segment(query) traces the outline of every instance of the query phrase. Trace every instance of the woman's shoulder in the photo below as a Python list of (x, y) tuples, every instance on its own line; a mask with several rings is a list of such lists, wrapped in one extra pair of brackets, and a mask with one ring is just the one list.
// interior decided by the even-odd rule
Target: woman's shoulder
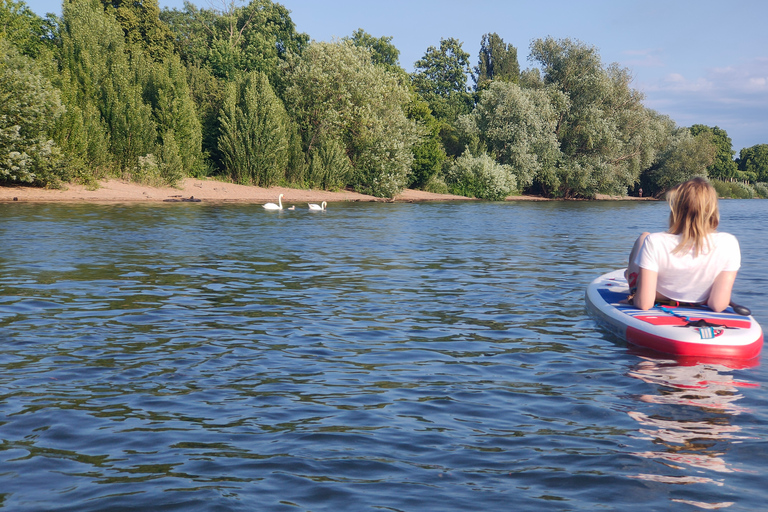
[(712, 234), (717, 244), (734, 244), (738, 245), (738, 241), (736, 237), (730, 233), (724, 232), (719, 232), (719, 231)]
[(669, 243), (675, 243), (675, 244), (679, 243), (680, 235), (670, 233), (666, 231), (660, 232), (651, 233), (647, 236), (654, 241), (663, 241)]

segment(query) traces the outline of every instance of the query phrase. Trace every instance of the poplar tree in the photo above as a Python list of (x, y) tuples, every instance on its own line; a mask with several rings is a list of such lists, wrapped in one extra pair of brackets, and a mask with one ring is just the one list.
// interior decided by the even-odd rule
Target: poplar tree
[(94, 111), (87, 106), (91, 103), (98, 113), (108, 135), (103, 139), (109, 144), (109, 151), (116, 170), (130, 173), (138, 164), (138, 157), (153, 153), (157, 138), (151, 107), (143, 103), (141, 86), (136, 83), (136, 77), (127, 54), (123, 31), (113, 16), (106, 14), (99, 0), (69, 0), (63, 5), (62, 64), (71, 83), (65, 87), (72, 87), (66, 99), (86, 113)]
[[(187, 83), (185, 70), (178, 57), (174, 55), (167, 57), (163, 63), (147, 62), (139, 66), (148, 70), (144, 85), (144, 98), (151, 107), (157, 129), (161, 136), (158, 144), (165, 147), (168, 138), (167, 133), (173, 133), (173, 142), (185, 174), (200, 174), (203, 165), (202, 144), (202, 129)], [(171, 155), (173, 152), (171, 148), (166, 148), (160, 154)], [(167, 159), (161, 158), (161, 165)]]
[(488, 82), (493, 80), (518, 83), (520, 71), (518, 61), (517, 50), (513, 45), (504, 43), (503, 39), (496, 33), (482, 35), (481, 46), (479, 53), (478, 64), (474, 69), (475, 91), (482, 90)]
[(160, 20), (160, 10), (157, 0), (102, 0), (106, 12), (112, 16), (122, 27), (125, 40), (128, 44), (128, 52), (133, 47), (137, 48), (158, 62), (173, 54), (173, 36), (167, 25)]
[(238, 183), (267, 187), (275, 185), (284, 177), (288, 162), (289, 134), (289, 121), (283, 105), (274, 92), (265, 74), (261, 72), (252, 72), (229, 84), (220, 118), (221, 131), (219, 139), (219, 147), (225, 171)]

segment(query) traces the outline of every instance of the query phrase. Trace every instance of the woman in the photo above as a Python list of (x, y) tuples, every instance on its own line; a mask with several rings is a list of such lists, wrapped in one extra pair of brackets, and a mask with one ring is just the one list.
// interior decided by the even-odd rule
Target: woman
[(647, 310), (654, 306), (656, 301), (672, 301), (705, 305), (718, 313), (729, 306), (733, 285), (741, 262), (739, 243), (732, 234), (716, 232), (719, 221), (717, 193), (708, 181), (702, 178), (694, 178), (672, 189), (667, 195), (671, 211), (668, 231), (657, 233), (643, 233), (636, 242), (630, 254), (629, 265), (625, 274), (631, 289), (636, 289), (631, 302), (640, 309)]

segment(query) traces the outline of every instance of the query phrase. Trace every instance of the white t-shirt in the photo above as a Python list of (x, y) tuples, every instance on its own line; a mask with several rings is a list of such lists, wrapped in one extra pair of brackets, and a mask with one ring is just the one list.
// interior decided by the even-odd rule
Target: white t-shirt
[(683, 302), (702, 303), (708, 299), (714, 280), (721, 271), (737, 271), (740, 267), (741, 258), (739, 245), (737, 239), (732, 234), (716, 232), (709, 236), (709, 245), (705, 244), (698, 256), (694, 257), (692, 249), (686, 253), (671, 254), (681, 239), (681, 235), (676, 235), (665, 232), (651, 234), (647, 236), (634, 262), (642, 268), (657, 272), (657, 292), (670, 299)]

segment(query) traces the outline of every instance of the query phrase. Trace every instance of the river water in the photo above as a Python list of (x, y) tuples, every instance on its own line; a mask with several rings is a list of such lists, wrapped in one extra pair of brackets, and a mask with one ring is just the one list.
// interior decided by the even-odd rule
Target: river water
[[(260, 206), (189, 203), (146, 205), (0, 204), (0, 508), (12, 511), (73, 511), (130, 510), (236, 511), (701, 510), (759, 510), (768, 500), (764, 474), (768, 430), (767, 371), (758, 361), (742, 366), (716, 361), (686, 367), (659, 354), (639, 353), (599, 327), (584, 309), (584, 287), (599, 274), (624, 266), (629, 248), (641, 230), (664, 230), (668, 208), (661, 202), (454, 202), (418, 204), (332, 203), (326, 212), (293, 211), (265, 212)], [(764, 266), (768, 201), (723, 201), (721, 229), (739, 237), (744, 258), (734, 297), (768, 327)]]

